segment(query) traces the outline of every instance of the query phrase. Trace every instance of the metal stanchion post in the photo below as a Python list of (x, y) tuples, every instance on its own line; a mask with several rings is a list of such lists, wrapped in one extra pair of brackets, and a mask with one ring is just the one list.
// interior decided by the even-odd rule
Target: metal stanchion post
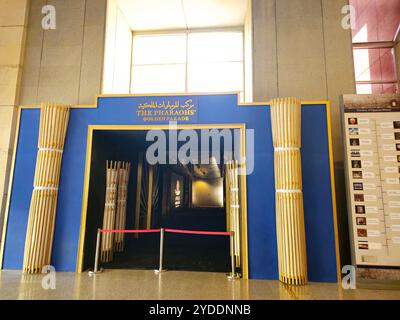
[(240, 278), (240, 276), (239, 274), (235, 272), (235, 247), (234, 240), (235, 242), (234, 234), (233, 230), (230, 236), (230, 240), (231, 266), (231, 272), (232, 273), (228, 274), (228, 279), (231, 280), (235, 280)]
[(96, 244), (95, 261), (94, 269), (93, 271), (89, 271), (89, 275), (98, 274), (96, 273), (100, 273), (104, 270), (98, 268), (99, 259), (100, 249), (101, 230), (102, 229), (97, 229), (97, 237)]
[(159, 265), (159, 269), (154, 270), (156, 274), (159, 274), (166, 271), (167, 270), (163, 269), (163, 260), (164, 242), (164, 236), (165, 230), (166, 229), (162, 228), (160, 230), (160, 248)]

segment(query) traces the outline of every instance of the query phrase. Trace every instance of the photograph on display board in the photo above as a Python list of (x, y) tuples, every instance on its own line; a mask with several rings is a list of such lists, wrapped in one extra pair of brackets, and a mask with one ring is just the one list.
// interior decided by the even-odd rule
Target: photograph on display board
[(363, 177), (363, 172), (361, 171), (353, 171), (353, 179), (362, 179)]
[(350, 145), (353, 146), (360, 146), (360, 140), (355, 138), (351, 138), (353, 139), (350, 139)]
[(357, 217), (356, 220), (357, 225), (367, 225), (367, 221), (365, 217)]
[(349, 128), (349, 134), (352, 135), (359, 135), (359, 128)]
[(360, 160), (352, 160), (352, 168), (361, 169), (362, 167), (362, 165)]
[(360, 150), (351, 150), (351, 157), (361, 157)]
[(357, 202), (364, 202), (364, 195), (362, 194), (354, 194), (354, 201)]
[(367, 237), (367, 229), (357, 229), (357, 236), (360, 237)]
[(353, 183), (353, 190), (363, 190), (363, 183), (359, 182), (355, 183)]
[(365, 208), (365, 206), (363, 205), (356, 205), (355, 208), (356, 213), (359, 214), (364, 214), (366, 213)]
[(357, 125), (358, 123), (358, 119), (356, 118), (349, 118), (348, 120), (348, 124), (351, 125)]

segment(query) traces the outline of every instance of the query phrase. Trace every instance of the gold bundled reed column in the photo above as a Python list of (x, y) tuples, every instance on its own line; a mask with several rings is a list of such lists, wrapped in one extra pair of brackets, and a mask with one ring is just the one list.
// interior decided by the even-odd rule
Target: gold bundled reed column
[(23, 269), (24, 273), (41, 273), (44, 266), (50, 265), (56, 213), (57, 201), (62, 157), (68, 124), (70, 110), (70, 106), (55, 104), (42, 104), (41, 108), (37, 158), (34, 181), (34, 189), (32, 195), (26, 236)]
[[(118, 189), (117, 208), (116, 215), (115, 228), (119, 230), (124, 230), (126, 226), (126, 221), (127, 199), (127, 194), (129, 179), (131, 164), (128, 162), (122, 162), (121, 168), (119, 170), (118, 177), (119, 175), (118, 182)], [(124, 249), (124, 245), (125, 233), (116, 233), (114, 236), (114, 250), (117, 252), (122, 252)]]
[(235, 263), (236, 267), (240, 267), (240, 213), (239, 178), (238, 174), (239, 166), (237, 160), (232, 160), (227, 162), (226, 167), (227, 173), (226, 178), (228, 181), (229, 203), (225, 203), (229, 208), (229, 219), (230, 217), (229, 226), (230, 227), (229, 231), (233, 231), (235, 236), (234, 239), (234, 247)]
[(302, 186), (301, 157), (300, 151), (301, 143), (301, 102), (294, 98), (274, 99), (271, 104), (271, 122), (274, 150), (274, 162), (276, 197), (276, 221), (278, 253), (279, 275), (280, 281), (287, 284), (303, 285), (307, 283), (307, 264)]
[[(105, 203), (103, 221), (103, 230), (113, 230), (115, 226), (116, 207), (117, 199), (117, 194), (118, 176), (121, 163), (114, 161), (106, 161), (106, 184)], [(102, 233), (101, 250), (101, 262), (108, 262), (112, 261), (113, 257), (114, 237), (114, 233), (110, 232)]]

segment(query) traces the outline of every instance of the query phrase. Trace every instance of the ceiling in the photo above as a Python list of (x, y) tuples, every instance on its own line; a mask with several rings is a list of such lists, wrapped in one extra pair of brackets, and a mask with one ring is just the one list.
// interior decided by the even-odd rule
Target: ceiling
[(169, 30), (180, 29), (211, 28), (244, 26), (248, 0), (116, 0), (117, 4), (124, 15), (133, 31)]

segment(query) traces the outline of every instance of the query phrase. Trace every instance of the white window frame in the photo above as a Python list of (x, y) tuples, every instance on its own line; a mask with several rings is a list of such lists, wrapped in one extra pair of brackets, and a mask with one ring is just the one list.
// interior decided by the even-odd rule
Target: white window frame
[[(181, 93), (190, 93), (192, 93), (188, 91), (188, 47), (188, 38), (191, 33), (207, 33), (236, 32), (241, 33), (242, 37), (242, 60), (230, 61), (226, 60), (221, 62), (242, 62), (242, 87), (239, 91), (244, 98), (245, 92), (245, 52), (244, 31), (244, 27), (225, 27), (223, 28), (208, 28), (186, 29), (167, 30), (157, 31), (146, 31), (132, 32), (132, 46), (131, 71), (129, 91), (131, 95), (136, 93), (132, 91), (133, 67), (142, 65), (133, 65), (133, 58), (134, 38), (141, 35), (148, 36), (173, 35), (186, 35), (186, 48), (185, 71), (185, 91)], [(174, 63), (159, 63), (153, 65), (165, 65), (174, 64)], [(153, 64), (145, 64), (147, 65), (151, 65)], [(173, 92), (175, 93), (179, 93), (181, 92)], [(209, 93), (215, 93), (214, 91)]]
[[(356, 43), (352, 43), (352, 46), (353, 50), (362, 49), (390, 49), (394, 51), (395, 51), (396, 42), (394, 41), (382, 41), (378, 42), (368, 42)], [(397, 90), (400, 90), (400, 88), (399, 79), (397, 78), (398, 70), (396, 70), (397, 65), (396, 64), (396, 55), (394, 55), (394, 63), (395, 79), (381, 80), (377, 80), (363, 81), (355, 79), (355, 82), (356, 86), (359, 85), (368, 84), (366, 85), (380, 84), (384, 85), (386, 84), (390, 85), (393, 84), (397, 85)], [(353, 61), (354, 65), (356, 64), (356, 61)]]

